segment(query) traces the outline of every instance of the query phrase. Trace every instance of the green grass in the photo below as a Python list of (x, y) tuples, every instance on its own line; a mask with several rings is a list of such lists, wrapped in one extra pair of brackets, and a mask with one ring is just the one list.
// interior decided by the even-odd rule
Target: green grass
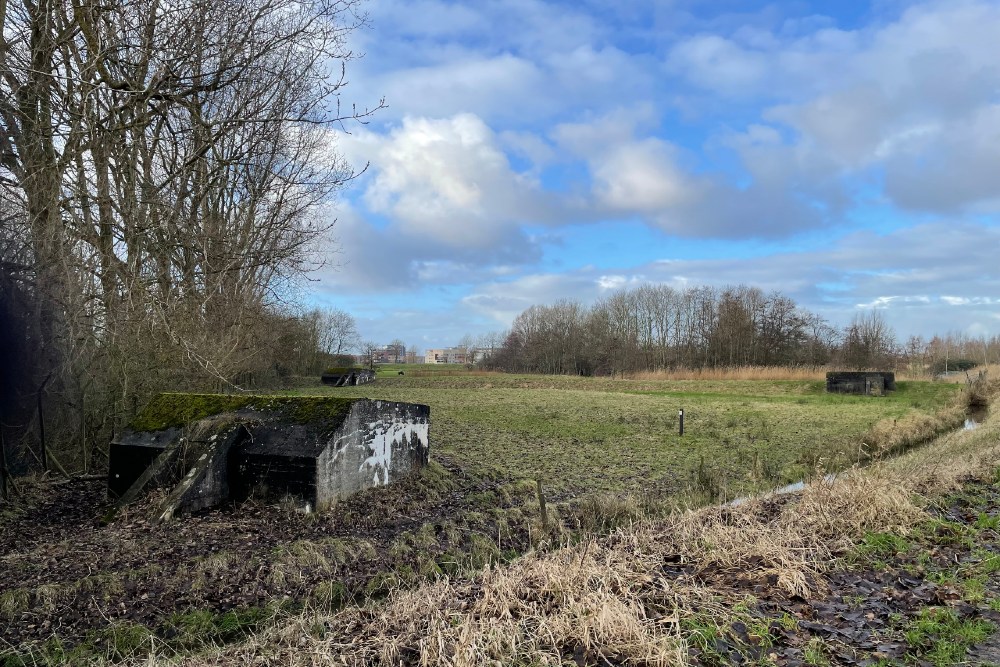
[(904, 636), (914, 656), (924, 659), (937, 667), (945, 667), (961, 662), (964, 658), (967, 647), (985, 640), (993, 630), (992, 624), (985, 620), (975, 619), (961, 620), (952, 609), (932, 607), (921, 611), (904, 632)]
[(162, 393), (152, 399), (128, 426), (135, 431), (156, 431), (185, 426), (194, 421), (222, 413), (244, 410), (264, 410), (276, 412), (297, 423), (328, 422), (339, 425), (350, 411), (352, 401), (338, 395), (297, 397), (257, 395), (233, 395), (178, 393)]
[(887, 560), (897, 555), (904, 554), (910, 549), (911, 545), (905, 538), (891, 533), (878, 532), (866, 534), (861, 541), (848, 556), (848, 561), (864, 563), (878, 569), (885, 569)]
[[(633, 381), (616, 379), (471, 373), (429, 365), (380, 367), (379, 381), (368, 386), (340, 388), (306, 387), (293, 393), (363, 397), (430, 404), (432, 454), (443, 454), (464, 466), (518, 479), (543, 479), (549, 490), (571, 492), (660, 490), (679, 492), (698, 483), (699, 471), (711, 477), (718, 495), (734, 496), (754, 488), (771, 487), (810, 476), (818, 468), (837, 469), (857, 459), (862, 435), (877, 422), (941, 408), (953, 397), (956, 388), (944, 384), (908, 382), (888, 397), (876, 398), (826, 394), (820, 381)], [(685, 436), (678, 436), (678, 411), (685, 409)]]

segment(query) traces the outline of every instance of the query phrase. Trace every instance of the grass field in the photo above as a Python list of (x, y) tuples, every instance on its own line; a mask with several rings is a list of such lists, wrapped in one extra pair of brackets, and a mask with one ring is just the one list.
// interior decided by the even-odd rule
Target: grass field
[[(560, 376), (528, 376), (478, 373), (440, 366), (382, 366), (374, 384), (348, 388), (305, 387), (293, 393), (357, 396), (428, 404), (432, 412), (432, 455), (441, 455), (463, 466), (514, 479), (541, 479), (547, 487), (572, 496), (592, 491), (678, 493), (698, 487), (721, 499), (756, 488), (803, 479), (821, 469), (838, 469), (854, 462), (871, 442), (871, 430), (876, 424), (901, 423), (944, 410), (962, 389), (955, 384), (901, 381), (897, 391), (880, 398), (826, 394), (822, 380), (633, 380)], [(682, 438), (678, 433), (678, 409), (685, 410), (685, 432)]]
[[(898, 391), (881, 398), (828, 395), (815, 379), (622, 379), (486, 374), (453, 367), (382, 367), (375, 384), (335, 389), (310, 380), (288, 394), (357, 396), (431, 405), (431, 466), (393, 485), (354, 495), (327, 513), (303, 514), (294, 502), (261, 500), (210, 510), (163, 525), (149, 520), (157, 495), (139, 502), (108, 526), (98, 522), (108, 508), (102, 481), (49, 486), (46, 480), (21, 480), (18, 500), (0, 513), (0, 649), (0, 666), (142, 663), (150, 650), (160, 655), (195, 655), (216, 643), (235, 644), (305, 613), (374, 608), (396, 590), (417, 590), (426, 583), (442, 587), (496, 573), (528, 552), (548, 553), (624, 527), (669, 515), (674, 508), (708, 504), (844, 467), (889, 447), (897, 451), (962, 425), (967, 399), (960, 384), (900, 381)], [(685, 436), (677, 435), (677, 410), (685, 409)], [(542, 511), (535, 480), (542, 481), (547, 509)]]

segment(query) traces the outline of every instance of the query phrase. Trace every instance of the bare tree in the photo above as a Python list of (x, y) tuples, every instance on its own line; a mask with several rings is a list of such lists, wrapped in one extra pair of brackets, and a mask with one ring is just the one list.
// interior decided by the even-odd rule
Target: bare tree
[(329, 147), (328, 127), (350, 119), (363, 120), (370, 111), (340, 107), (345, 71), (342, 66), (354, 57), (347, 44), (348, 35), (365, 21), (357, 0), (233, 0), (172, 2), (167, 10), (158, 0), (131, 0), (114, 3), (67, 3), (54, 0), (0, 0), (0, 220), (3, 240), (23, 241), (26, 267), (18, 278), (35, 303), (33, 315), (53, 388), (76, 410), (123, 420), (146, 395), (166, 387), (205, 387), (275, 370), (276, 341), (289, 335), (287, 326), (263, 327), (261, 321), (278, 316), (292, 284), (320, 260), (314, 243), (330, 228), (319, 207), (355, 174)]
[(328, 354), (337, 355), (353, 352), (357, 349), (360, 343), (360, 338), (355, 319), (348, 312), (338, 309), (324, 309), (318, 311), (319, 349)]
[(873, 310), (867, 313), (855, 315), (850, 325), (845, 328), (841, 350), (842, 362), (849, 367), (860, 369), (883, 368), (893, 365), (896, 345), (895, 334), (879, 310)]
[(368, 340), (361, 343), (360, 347), (362, 356), (365, 360), (366, 365), (372, 370), (374, 370), (380, 349), (379, 345), (373, 341)]
[(693, 287), (678, 291), (663, 285), (647, 285), (617, 292), (587, 308), (575, 302), (563, 301), (550, 306), (534, 305), (516, 317), (509, 334), (505, 335), (487, 366), (498, 369), (551, 373), (616, 374), (676, 367), (825, 364), (838, 343), (838, 332), (817, 315), (799, 309), (792, 299), (777, 293), (766, 294), (758, 288), (743, 286), (721, 288)]
[(394, 363), (400, 363), (405, 360), (406, 352), (406, 344), (401, 340), (397, 338), (391, 341), (387, 347), (387, 353), (392, 359)]

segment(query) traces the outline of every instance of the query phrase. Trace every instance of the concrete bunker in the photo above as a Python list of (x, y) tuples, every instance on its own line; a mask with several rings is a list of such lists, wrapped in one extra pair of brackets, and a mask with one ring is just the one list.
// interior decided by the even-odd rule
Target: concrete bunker
[(161, 394), (153, 400), (111, 446), (108, 485), (109, 495), (118, 499), (118, 508), (154, 488), (171, 489), (156, 511), (156, 519), (165, 520), (177, 514), (254, 496), (279, 497), (287, 494), (298, 498), (311, 509), (323, 510), (361, 489), (386, 485), (420, 468), (428, 463), (429, 406), (358, 398), (316, 397), (237, 396), (192, 394)]
[(826, 392), (862, 395), (882, 396), (886, 393), (896, 389), (895, 377), (894, 372), (872, 371), (840, 371), (826, 373)]
[(321, 382), (326, 385), (335, 386), (355, 386), (361, 384), (366, 384), (374, 381), (376, 376), (375, 372), (368, 369), (357, 367), (350, 368), (328, 368), (321, 376)]

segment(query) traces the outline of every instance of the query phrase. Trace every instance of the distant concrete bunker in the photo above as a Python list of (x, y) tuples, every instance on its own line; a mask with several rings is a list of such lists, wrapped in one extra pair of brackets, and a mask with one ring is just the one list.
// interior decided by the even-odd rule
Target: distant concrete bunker
[(252, 496), (280, 497), (290, 493), (312, 509), (322, 510), (360, 490), (389, 484), (426, 465), (429, 456), (429, 407), (425, 405), (354, 398), (202, 395), (198, 394), (162, 394), (154, 399), (110, 448), (109, 494), (124, 505), (153, 487), (172, 489), (155, 514), (161, 520), (221, 503), (227, 499), (244, 500)]
[(361, 384), (366, 384), (374, 381), (376, 376), (375, 372), (371, 370), (357, 367), (351, 368), (328, 368), (321, 376), (321, 383), (332, 386), (355, 386)]
[(827, 372), (826, 377), (826, 392), (835, 393), (881, 396), (887, 392), (896, 390), (895, 376), (893, 372), (871, 371), (862, 371), (858, 372)]

